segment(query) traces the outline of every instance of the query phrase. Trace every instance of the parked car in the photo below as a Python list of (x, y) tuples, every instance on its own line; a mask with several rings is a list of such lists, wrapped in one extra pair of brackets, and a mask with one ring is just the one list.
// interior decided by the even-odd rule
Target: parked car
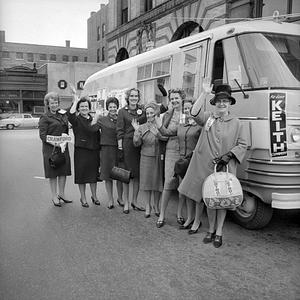
[(13, 129), (17, 127), (32, 127), (37, 128), (38, 126), (39, 118), (35, 117), (34, 117), (30, 114), (11, 114), (11, 115), (7, 117), (0, 120), (0, 128), (4, 128), (12, 130)]

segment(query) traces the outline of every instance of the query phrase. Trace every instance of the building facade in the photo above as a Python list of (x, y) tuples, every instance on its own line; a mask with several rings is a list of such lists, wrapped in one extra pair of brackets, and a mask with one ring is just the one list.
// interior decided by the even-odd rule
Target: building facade
[(0, 31), (0, 55), (1, 53), (0, 69), (9, 68), (21, 65), (33, 68), (33, 64), (37, 68), (48, 62), (87, 62), (88, 58), (88, 50), (85, 48), (76, 48), (70, 46), (70, 41), (66, 40), (66, 47), (32, 44), (20, 43), (6, 42), (5, 37), (5, 31)]
[[(89, 41), (93, 41), (94, 46), (99, 35), (97, 28), (101, 27), (101, 24), (105, 23), (105, 33), (96, 47), (89, 47), (89, 61), (93, 61), (98, 57), (97, 53), (104, 47), (105, 51), (104, 61), (110, 65), (127, 58), (138, 54), (161, 46), (173, 41), (229, 22), (233, 22), (251, 18), (271, 17), (276, 9), (280, 15), (300, 13), (300, 1), (296, 0), (137, 0), (109, 0), (109, 3), (101, 8), (97, 13), (92, 13), (91, 17), (88, 21), (88, 31)], [(285, 19), (289, 22), (299, 22), (300, 16), (295, 17), (291, 16)]]

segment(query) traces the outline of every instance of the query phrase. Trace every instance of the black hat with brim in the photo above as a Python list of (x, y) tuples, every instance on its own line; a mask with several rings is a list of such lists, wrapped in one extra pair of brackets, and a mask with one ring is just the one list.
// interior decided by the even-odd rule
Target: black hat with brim
[(236, 102), (235, 98), (232, 97), (228, 92), (224, 91), (216, 93), (214, 97), (210, 100), (210, 104), (212, 105), (216, 105), (216, 100), (220, 98), (224, 98), (224, 96), (230, 100), (231, 101), (231, 105), (234, 105)]

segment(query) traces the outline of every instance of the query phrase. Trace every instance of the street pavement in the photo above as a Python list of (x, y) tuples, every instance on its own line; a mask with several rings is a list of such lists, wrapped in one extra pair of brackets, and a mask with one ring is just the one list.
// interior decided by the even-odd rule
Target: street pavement
[[(107, 209), (107, 199), (103, 183), (99, 184), (98, 190), (101, 206), (95, 206), (90, 202), (90, 208), (81, 208), (78, 188), (74, 185), (72, 176), (67, 179), (66, 197), (73, 200), (73, 204), (64, 204), (62, 208), (54, 207), (51, 202), (49, 183), (43, 177), (41, 146), (37, 130), (16, 130), (12, 131), (0, 130), (0, 168), (1, 172), (0, 193), (0, 300), (66, 299), (206, 299), (300, 299), (300, 211), (275, 211), (272, 221), (265, 229), (254, 231), (247, 230), (235, 224), (228, 218), (225, 225), (224, 245), (217, 250), (211, 245), (203, 245), (202, 240), (207, 229), (207, 217), (203, 216), (203, 224), (197, 234), (189, 236), (186, 231), (179, 230), (176, 221), (176, 193), (170, 202), (167, 215), (167, 224), (158, 230), (155, 225), (156, 218), (153, 214), (148, 220), (143, 213), (130, 210), (128, 215), (123, 214), (120, 206), (111, 210)], [(74, 151), (71, 145), (71, 156)]]

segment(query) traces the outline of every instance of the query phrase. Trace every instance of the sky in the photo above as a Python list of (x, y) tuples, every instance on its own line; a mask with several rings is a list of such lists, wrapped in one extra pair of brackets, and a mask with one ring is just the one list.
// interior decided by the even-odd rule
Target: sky
[(65, 40), (71, 40), (71, 47), (87, 48), (87, 20), (90, 16), (90, 12), (100, 10), (100, 4), (107, 4), (109, 0), (0, 0), (0, 30), (4, 30), (6, 42), (11, 42), (35, 44), (59, 46), (65, 46)]

